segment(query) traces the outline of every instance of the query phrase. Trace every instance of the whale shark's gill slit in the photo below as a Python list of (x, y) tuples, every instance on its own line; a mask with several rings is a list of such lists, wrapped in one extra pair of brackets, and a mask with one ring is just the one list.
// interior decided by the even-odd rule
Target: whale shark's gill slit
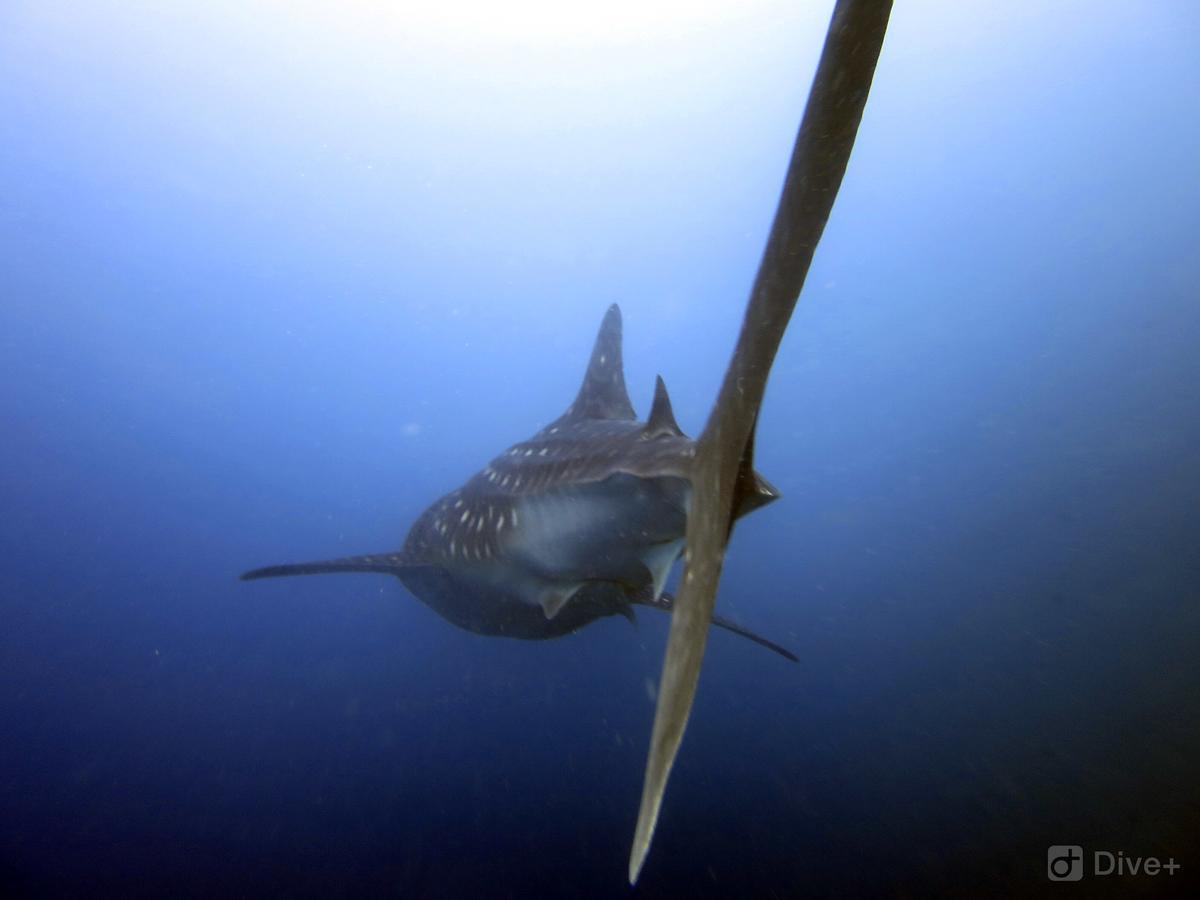
[(693, 496), (687, 527), (688, 559), (672, 618), (628, 872), (630, 883), (636, 882), (650, 845), (667, 782), (693, 703), (727, 543), (738, 508), (738, 491), (746, 492), (748, 475), (739, 473), (753, 450), (753, 433), (769, 372), (848, 164), (889, 19), (891, 0), (839, 0), (835, 8), (787, 172), (777, 212), (751, 295), (739, 339), (714, 408), (698, 444), (692, 476)]

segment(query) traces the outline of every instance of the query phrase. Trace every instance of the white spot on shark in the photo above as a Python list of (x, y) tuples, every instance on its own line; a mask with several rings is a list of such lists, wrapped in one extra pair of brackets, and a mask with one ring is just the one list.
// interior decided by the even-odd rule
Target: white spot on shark
[(460, 523), (469, 523), (471, 516), (470, 510), (464, 510), (460, 518)]

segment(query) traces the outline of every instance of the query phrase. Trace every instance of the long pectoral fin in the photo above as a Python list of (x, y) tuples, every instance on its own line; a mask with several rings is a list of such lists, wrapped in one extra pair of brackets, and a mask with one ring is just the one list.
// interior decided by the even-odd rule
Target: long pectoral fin
[(269, 566), (245, 572), (239, 578), (244, 581), (266, 578), (318, 574), (361, 572), (367, 572), (397, 575), (401, 571), (425, 564), (402, 552), (387, 554), (364, 555), (304, 563)]
[[(730, 620), (718, 615), (713, 615), (711, 624), (743, 637), (778, 654), (791, 661), (798, 662), (798, 657), (790, 651), (780, 645), (745, 628)], [(670, 594), (662, 593), (655, 598), (651, 596), (646, 589), (631, 598), (631, 602), (650, 607), (669, 613), (674, 609), (674, 599)]]

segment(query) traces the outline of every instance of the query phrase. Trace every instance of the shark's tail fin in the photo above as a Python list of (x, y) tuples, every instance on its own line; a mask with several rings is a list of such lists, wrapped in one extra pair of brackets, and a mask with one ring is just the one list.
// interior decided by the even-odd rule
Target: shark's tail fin
[(411, 568), (414, 564), (404, 552), (388, 554), (365, 555), (341, 558), (331, 560), (270, 566), (256, 569), (243, 573), (239, 579), (246, 581), (264, 578), (318, 574), (357, 572), (369, 572), (396, 575), (403, 569)]

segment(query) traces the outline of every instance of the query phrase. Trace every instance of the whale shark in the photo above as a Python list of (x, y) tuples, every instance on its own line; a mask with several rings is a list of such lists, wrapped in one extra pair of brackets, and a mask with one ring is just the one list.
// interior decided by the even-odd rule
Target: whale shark
[[(711, 625), (729, 629), (795, 661), (792, 653), (713, 614), (726, 552), (736, 520), (780, 496), (753, 468), (755, 433), (768, 378), (848, 166), (890, 18), (892, 0), (837, 0), (787, 169), (784, 184), (736, 344), (714, 407), (699, 438), (692, 442), (677, 427), (661, 376), (647, 422), (638, 423), (625, 388), (621, 357), (621, 312), (614, 306), (606, 314), (579, 395), (563, 415), (526, 442), (512, 446), (459, 489), (435, 502), (414, 524), (402, 549), (392, 553), (268, 567), (245, 573), (245, 579), (333, 572), (380, 572), (398, 577), (414, 595), (452, 622), (477, 633), (541, 639), (572, 632), (601, 617), (618, 614), (632, 618), (635, 604), (670, 611), (671, 619), (628, 867), (629, 884), (637, 883), (654, 836), (667, 785), (693, 706)], [(684, 564), (677, 597), (663, 592), (666, 578), (682, 553)]]
[[(678, 427), (664, 381), (659, 375), (648, 420), (638, 422), (626, 388), (623, 369), (621, 311), (615, 303), (605, 313), (577, 396), (563, 414), (529, 438), (504, 450), (462, 486), (436, 500), (416, 519), (400, 549), (390, 552), (257, 568), (242, 575), (242, 580), (330, 573), (380, 573), (397, 577), (412, 595), (453, 624), (476, 634), (538, 640), (568, 635), (603, 617), (621, 615), (633, 621), (635, 605), (671, 612), (675, 601), (665, 590), (670, 571), (684, 550), (696, 444)], [(751, 467), (741, 473), (736, 516), (744, 515), (777, 499), (780, 493)], [(717, 615), (711, 623), (795, 661), (796, 657), (782, 646)]]

